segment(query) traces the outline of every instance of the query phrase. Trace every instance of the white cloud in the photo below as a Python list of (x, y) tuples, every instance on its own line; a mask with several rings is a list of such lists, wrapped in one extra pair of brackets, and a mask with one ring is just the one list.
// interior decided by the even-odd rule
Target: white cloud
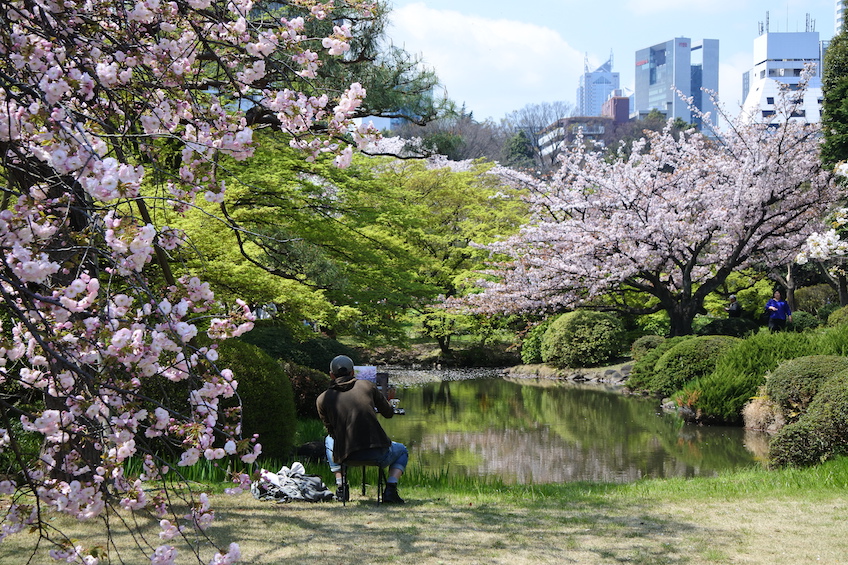
[(740, 52), (722, 56), (719, 68), (719, 83), (720, 97), (721, 101), (732, 115), (736, 115), (744, 101), (742, 98), (742, 75), (753, 67), (753, 57), (751, 52)]
[(465, 103), (467, 111), (472, 111), (477, 119), (499, 118), (530, 103), (561, 101), (573, 102), (578, 78), (582, 71), (583, 55), (568, 44), (558, 32), (546, 27), (517, 21), (465, 15), (457, 11), (430, 9), (421, 2), (395, 9), (391, 14), (393, 26), (388, 32), (394, 43), (413, 53), (421, 54), (426, 65), (435, 68), (451, 99), (460, 104)]

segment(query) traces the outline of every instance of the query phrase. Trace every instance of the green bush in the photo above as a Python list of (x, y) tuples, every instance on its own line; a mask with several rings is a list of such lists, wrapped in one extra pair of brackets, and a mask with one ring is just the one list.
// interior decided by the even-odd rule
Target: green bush
[(708, 335), (721, 335), (738, 337), (742, 337), (757, 328), (757, 323), (750, 318), (739, 317), (735, 318), (714, 318), (700, 328), (696, 333), (703, 336)]
[(739, 342), (739, 338), (728, 336), (699, 336), (681, 342), (671, 348), (662, 355), (655, 365), (653, 376), (650, 380), (649, 387), (652, 392), (664, 395), (669, 395), (678, 390), (686, 383), (694, 379), (708, 375), (715, 369), (717, 361), (726, 351)]
[(848, 371), (843, 371), (824, 382), (806, 412), (795, 422), (786, 426), (775, 435), (769, 445), (769, 457), (771, 465), (779, 467), (791, 465), (800, 466), (816, 464), (838, 455), (848, 454)]
[(783, 362), (770, 373), (766, 380), (766, 391), (769, 397), (780, 409), (789, 422), (796, 420), (801, 413), (805, 412), (821, 386), (826, 380), (848, 368), (848, 357), (829, 355), (812, 355), (791, 359)]
[(274, 359), (297, 364), (321, 371), (327, 371), (329, 364), (333, 357), (342, 354), (347, 355), (356, 360), (357, 356), (356, 351), (333, 339), (318, 335), (311, 331), (304, 331), (302, 335), (295, 335), (287, 325), (275, 320), (261, 320), (256, 322), (254, 329), (242, 336), (241, 340), (259, 347)]
[(694, 336), (676, 336), (678, 337), (668, 338), (658, 343), (653, 349), (647, 350), (643, 356), (633, 364), (631, 372), (628, 376), (626, 382), (627, 387), (634, 391), (649, 392), (654, 392), (651, 388), (651, 383), (654, 375), (655, 367), (657, 363), (664, 353), (681, 342), (694, 338)]
[[(296, 414), (292, 385), (282, 366), (260, 348), (239, 339), (231, 339), (221, 342), (218, 348), (219, 355), (218, 366), (230, 368), (239, 384), (237, 391), (242, 403), (242, 432), (245, 438), (257, 433), (263, 449), (263, 456), (274, 458), (287, 458), (292, 450), (296, 428)], [(233, 406), (235, 401), (225, 403), (226, 408)]]
[(803, 311), (797, 311), (792, 313), (792, 321), (788, 327), (793, 331), (800, 332), (816, 328), (821, 325), (821, 320), (813, 314)]
[(619, 319), (607, 313), (585, 310), (576, 310), (562, 315), (552, 322), (544, 334), (542, 342), (542, 358), (544, 362), (562, 368), (597, 366), (614, 358), (620, 354), (624, 344), (624, 328)]
[(311, 368), (291, 363), (282, 363), (283, 369), (288, 376), (292, 387), (296, 413), (299, 419), (318, 419), (316, 401), (318, 396), (327, 389), (331, 381), (328, 374)]
[(812, 313), (821, 318), (820, 310), (833, 304), (838, 302), (838, 295), (835, 289), (828, 284), (824, 283), (800, 288), (795, 290), (794, 294), (795, 302), (795, 309), (802, 311)]
[(777, 367), (780, 362), (789, 359), (819, 353), (832, 353), (818, 351), (814, 333), (772, 332), (762, 330), (746, 338), (730, 349), (717, 361), (715, 370), (710, 374), (684, 385), (681, 395), (688, 399), (696, 399), (692, 407), (699, 412), (702, 421), (710, 423), (742, 423), (741, 409), (750, 399), (755, 396), (767, 373)]
[(631, 356), (634, 362), (637, 362), (643, 358), (650, 351), (657, 347), (667, 339), (665, 337), (657, 335), (645, 335), (634, 341), (631, 346)]
[(833, 311), (827, 318), (827, 326), (836, 326), (848, 324), (848, 306), (845, 306)]
[(548, 320), (540, 323), (528, 331), (523, 339), (521, 347), (521, 359), (523, 364), (538, 364), (543, 362), (542, 355), (542, 342), (544, 335), (552, 320)]
[(465, 348), (456, 348), (441, 356), (442, 361), (453, 367), (504, 367), (518, 365), (521, 361), (518, 354), (510, 344), (491, 342), (484, 345), (475, 344)]
[(831, 303), (823, 306), (817, 309), (816, 314), (823, 322), (827, 324), (830, 314), (839, 309), (840, 307), (838, 303)]

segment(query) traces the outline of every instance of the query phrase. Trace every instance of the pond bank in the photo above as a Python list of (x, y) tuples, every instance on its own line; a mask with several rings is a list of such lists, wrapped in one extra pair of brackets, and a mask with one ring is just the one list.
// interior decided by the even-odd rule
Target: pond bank
[(632, 370), (633, 364), (631, 360), (626, 360), (614, 365), (590, 368), (576, 368), (560, 369), (544, 364), (520, 365), (505, 369), (505, 374), (511, 378), (529, 378), (548, 379), (560, 381), (568, 381), (582, 383), (589, 383), (623, 385)]

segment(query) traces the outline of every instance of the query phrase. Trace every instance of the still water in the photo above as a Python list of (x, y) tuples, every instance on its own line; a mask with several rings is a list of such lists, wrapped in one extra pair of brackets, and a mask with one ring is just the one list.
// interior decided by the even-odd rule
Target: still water
[(624, 395), (621, 390), (601, 385), (580, 385), (533, 379), (478, 378), (402, 385), (409, 375), (391, 371), (390, 382), (396, 386), (399, 403), (406, 413), (381, 422), (392, 439), (406, 444), (410, 451), (410, 463), (429, 471), (499, 476), (506, 483), (552, 483), (583, 480), (626, 482), (648, 477), (704, 476), (727, 470), (758, 465), (764, 452), (766, 439), (763, 435), (733, 427), (690, 426), (675, 416), (662, 413), (658, 400)]

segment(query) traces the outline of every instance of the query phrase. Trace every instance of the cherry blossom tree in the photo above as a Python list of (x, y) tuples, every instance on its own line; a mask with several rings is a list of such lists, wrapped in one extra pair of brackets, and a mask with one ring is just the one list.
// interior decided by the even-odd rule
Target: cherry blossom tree
[(791, 120), (799, 97), (788, 90), (772, 123), (752, 125), (745, 115), (729, 121), (728, 129), (710, 136), (691, 130), (674, 137), (670, 124), (663, 132), (650, 132), (626, 153), (621, 150), (616, 158), (579, 147), (563, 158), (561, 169), (551, 183), (534, 191), (531, 200), (535, 218), (516, 235), (488, 247), (494, 255), (506, 258), (488, 273), (493, 279), (483, 283), (484, 291), (467, 301), (478, 311), (495, 313), (528, 310), (556, 311), (590, 304), (599, 297), (624, 296), (635, 292), (650, 296), (657, 311), (665, 310), (670, 318), (672, 335), (691, 334), (691, 324), (705, 297), (720, 286), (731, 272), (744, 267), (785, 265), (792, 261), (804, 241), (839, 197), (832, 173), (823, 170), (819, 158), (821, 138), (819, 126)]
[[(0, 340), (0, 540), (27, 530), (54, 559), (68, 563), (139, 562), (114, 547), (83, 547), (53, 525), (51, 513), (61, 513), (80, 520), (101, 520), (105, 530), (138, 524), (133, 513), (155, 518), (161, 529), (151, 540), (136, 532), (134, 549), (156, 564), (174, 563), (180, 551), (189, 559), (218, 564), (237, 562), (240, 547), (210, 548), (199, 541), (215, 515), (207, 495), (184, 488), (177, 471), (202, 459), (244, 468), (262, 451), (256, 438), (241, 438), (238, 408), (233, 408), (238, 376), (217, 364), (216, 342), (249, 331), (254, 317), (245, 303), (219, 304), (207, 284), (189, 274), (172, 274), (167, 254), (183, 240), (179, 231), (153, 225), (157, 206), (186, 211), (197, 196), (220, 203), (226, 187), (217, 179), (219, 155), (250, 159), (252, 134), (244, 112), (258, 106), (269, 112), (307, 159), (333, 153), (339, 166), (349, 162), (354, 145), (370, 141), (373, 131), (354, 127), (350, 119), (366, 92), (354, 83), (333, 99), (310, 84), (325, 57), (345, 54), (351, 30), (339, 20), (328, 37), (308, 37), (303, 30), (308, 19), (332, 18), (334, 8), (367, 15), (369, 6), (356, 0), (335, 3), (300, 0), (273, 4), (279, 12), (272, 19), (250, 0), (90, 0), (84, 1), (12, 0), (0, 11), (0, 174), (4, 179), (0, 212), (0, 295), (2, 302)], [(288, 89), (268, 90), (266, 60), (289, 70)], [(248, 475), (236, 474), (234, 492), (250, 485)], [(34, 455), (25, 446), (33, 437), (42, 443)]]
[[(802, 265), (812, 262), (818, 266), (829, 282), (837, 291), (841, 307), (848, 305), (848, 274), (845, 267), (845, 261), (848, 254), (848, 241), (844, 238), (848, 224), (848, 208), (840, 207), (833, 211), (828, 218), (828, 230), (813, 233), (807, 238), (800, 252), (796, 257), (796, 262)], [(844, 164), (835, 169), (837, 173), (843, 176), (848, 172)]]

